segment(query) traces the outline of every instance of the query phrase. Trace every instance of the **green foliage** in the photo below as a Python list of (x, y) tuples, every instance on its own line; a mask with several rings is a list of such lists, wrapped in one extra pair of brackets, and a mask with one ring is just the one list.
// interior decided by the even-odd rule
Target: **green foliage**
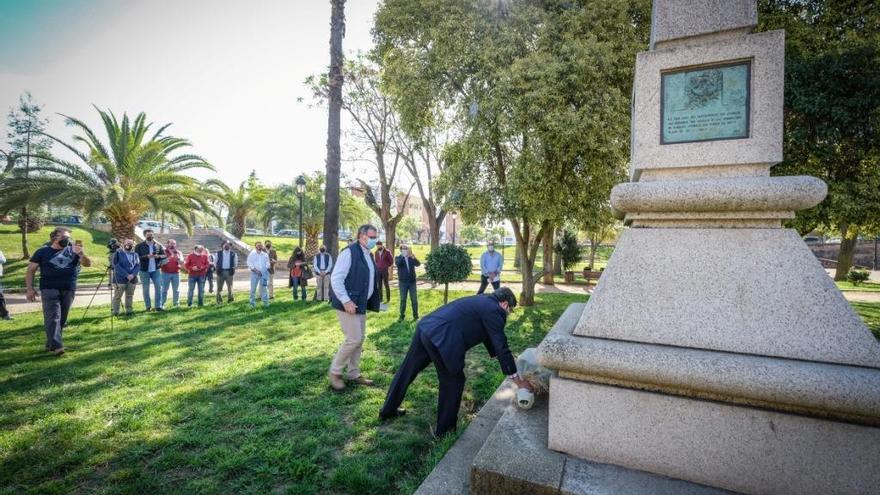
[(428, 253), (426, 260), (426, 275), (432, 280), (438, 283), (450, 283), (465, 280), (471, 272), (472, 265), (470, 256), (465, 248), (457, 245), (448, 244), (444, 244)]
[(405, 215), (397, 226), (398, 234), (407, 242), (416, 237), (417, 233), (421, 226), (419, 220), (409, 215)]
[(66, 116), (68, 124), (76, 128), (81, 134), (73, 136), (73, 143), (85, 145), (86, 151), (52, 136), (48, 136), (79, 160), (79, 165), (55, 155), (41, 154), (42, 163), (31, 167), (31, 176), (15, 175), (7, 176), (0, 181), (0, 212), (28, 202), (36, 202), (73, 207), (90, 217), (101, 214), (110, 220), (115, 237), (130, 237), (139, 218), (148, 211), (164, 211), (191, 229), (192, 210), (208, 209), (208, 204), (197, 180), (183, 173), (195, 168), (214, 169), (202, 157), (190, 154), (174, 154), (191, 145), (184, 139), (162, 135), (170, 123), (150, 134), (152, 124), (147, 122), (145, 113), (141, 113), (132, 121), (125, 113), (120, 123), (112, 112), (98, 109), (106, 134), (106, 141), (101, 141), (93, 130), (80, 120)]
[(564, 271), (569, 271), (574, 265), (580, 261), (582, 253), (582, 249), (578, 243), (576, 233), (566, 229), (561, 236), (556, 242), (554, 246), (554, 252), (560, 257)]
[(221, 180), (217, 179), (211, 179), (206, 182), (206, 189), (215, 204), (224, 206), (227, 211), (227, 227), (232, 235), (240, 239), (244, 234), (248, 218), (261, 208), (269, 195), (269, 189), (261, 184), (252, 171), (248, 179), (239, 184), (238, 188), (234, 189), (230, 187)]
[(467, 243), (471, 243), (483, 240), (485, 236), (485, 230), (480, 226), (470, 224), (472, 225), (466, 225), (460, 228), (458, 234), (459, 239)]
[(880, 134), (877, 130), (880, 126), (880, 10), (873, 1), (787, 0), (764, 0), (760, 2), (760, 30), (786, 29), (784, 161), (772, 169), (776, 175), (806, 174), (824, 179), (829, 187), (828, 196), (818, 207), (798, 213), (791, 225), (804, 234), (814, 229), (832, 230), (850, 238), (862, 234), (880, 231)]
[(869, 280), (870, 274), (868, 271), (852, 269), (847, 273), (847, 281), (853, 284), (853, 285), (858, 286)]

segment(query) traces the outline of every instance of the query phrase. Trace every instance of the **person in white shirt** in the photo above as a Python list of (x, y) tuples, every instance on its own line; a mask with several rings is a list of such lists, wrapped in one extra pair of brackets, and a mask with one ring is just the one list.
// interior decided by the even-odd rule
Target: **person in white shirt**
[(254, 250), (249, 253), (247, 260), (247, 268), (251, 271), (250, 284), (250, 305), (252, 308), (256, 306), (255, 301), (255, 294), (258, 285), (260, 289), (260, 294), (264, 307), (268, 307), (269, 303), (268, 296), (267, 287), (269, 272), (269, 257), (267, 252), (265, 251), (261, 242), (256, 242)]
[(320, 246), (320, 252), (313, 258), (313, 265), (315, 270), (316, 290), (315, 299), (319, 301), (329, 301), (330, 297), (329, 293), (330, 289), (330, 274), (333, 267), (333, 260), (331, 255), (327, 252), (325, 246)]
[(377, 286), (378, 276), (376, 268), (371, 252), (377, 241), (377, 229), (371, 225), (363, 225), (358, 229), (357, 242), (351, 244), (339, 253), (334, 270), (331, 275), (331, 305), (336, 311), (344, 337), (344, 341), (338, 350), (331, 364), (328, 375), (331, 387), (338, 391), (347, 387), (342, 376), (347, 367), (347, 378), (354, 383), (368, 386), (373, 385), (373, 381), (362, 376), (359, 367), (366, 328), (366, 311), (380, 311), (380, 294)]

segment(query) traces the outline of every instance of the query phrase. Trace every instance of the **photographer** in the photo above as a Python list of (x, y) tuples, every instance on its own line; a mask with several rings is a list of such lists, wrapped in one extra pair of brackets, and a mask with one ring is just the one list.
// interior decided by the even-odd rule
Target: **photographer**
[(132, 239), (125, 239), (123, 242), (123, 249), (117, 249), (111, 257), (111, 266), (114, 274), (113, 281), (115, 288), (112, 304), (112, 314), (117, 317), (119, 314), (121, 299), (124, 292), (125, 295), (125, 307), (126, 315), (131, 315), (133, 312), (133, 297), (137, 283), (137, 277), (140, 265), (138, 256), (134, 251), (134, 243)]
[[(63, 227), (56, 227), (50, 235), (51, 244), (39, 248), (31, 258), (26, 272), (25, 281), (27, 289), (27, 301), (34, 302), (38, 296), (42, 299), (43, 312), (46, 335), (46, 350), (59, 356), (65, 353), (62, 338), (62, 332), (67, 323), (68, 314), (75, 296), (79, 266), (91, 267), (91, 261), (86, 255), (80, 241), (71, 242), (70, 230)], [(34, 275), (40, 269), (39, 296), (33, 287)]]

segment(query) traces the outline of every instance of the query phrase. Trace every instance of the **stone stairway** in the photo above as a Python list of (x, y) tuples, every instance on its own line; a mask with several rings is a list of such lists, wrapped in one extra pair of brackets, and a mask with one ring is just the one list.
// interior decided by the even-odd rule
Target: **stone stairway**
[[(155, 234), (156, 240), (165, 245), (170, 238), (176, 241), (178, 250), (185, 256), (191, 252), (196, 245), (202, 245), (211, 253), (218, 253), (222, 248), (224, 238), (220, 235), (210, 230), (204, 229), (195, 229), (191, 237), (184, 231), (174, 232), (166, 234)], [(246, 260), (249, 253), (233, 244), (232, 249), (238, 253), (238, 267), (246, 266)]]

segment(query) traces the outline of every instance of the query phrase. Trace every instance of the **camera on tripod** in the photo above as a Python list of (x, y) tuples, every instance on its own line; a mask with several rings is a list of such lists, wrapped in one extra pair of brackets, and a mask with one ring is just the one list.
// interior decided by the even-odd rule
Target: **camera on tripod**
[(120, 248), (120, 244), (116, 238), (112, 238), (107, 242), (108, 253), (112, 255), (113, 254)]

